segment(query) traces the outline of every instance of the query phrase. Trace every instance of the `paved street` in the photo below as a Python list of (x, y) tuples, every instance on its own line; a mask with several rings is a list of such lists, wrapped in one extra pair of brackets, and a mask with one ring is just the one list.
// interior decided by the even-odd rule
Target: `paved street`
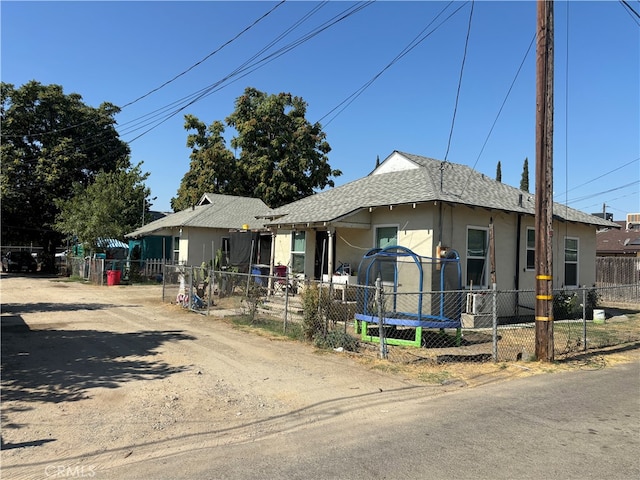
[(640, 363), (635, 363), (593, 371), (579, 371), (537, 376), (424, 398), (411, 391), (390, 392), (363, 399), (359, 415), (352, 415), (358, 408), (358, 400), (314, 405), (301, 411), (291, 413), (291, 417), (315, 415), (318, 420), (303, 428), (285, 428), (270, 436), (213, 448), (199, 448), (197, 438), (190, 449), (159, 461), (142, 462), (109, 473), (110, 478), (218, 478), (237, 479), (260, 478), (315, 479), (341, 478), (356, 479), (630, 479), (640, 478)]

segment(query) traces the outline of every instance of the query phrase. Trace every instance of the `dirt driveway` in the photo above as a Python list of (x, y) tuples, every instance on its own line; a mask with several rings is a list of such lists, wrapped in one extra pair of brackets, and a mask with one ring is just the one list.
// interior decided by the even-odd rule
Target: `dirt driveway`
[(401, 398), (439, 395), (489, 382), (534, 373), (536, 368), (517, 365), (448, 366), (446, 375), (436, 370), (401, 370), (343, 353), (317, 351), (311, 346), (241, 331), (219, 318), (201, 316), (161, 302), (161, 286), (127, 286), (101, 287), (38, 277), (3, 275), (0, 280), (2, 311), (2, 478), (22, 479), (84, 477), (110, 478), (109, 470), (142, 459), (160, 458), (195, 447), (204, 448), (280, 435), (341, 413), (346, 424), (368, 406), (386, 404), (401, 408)]

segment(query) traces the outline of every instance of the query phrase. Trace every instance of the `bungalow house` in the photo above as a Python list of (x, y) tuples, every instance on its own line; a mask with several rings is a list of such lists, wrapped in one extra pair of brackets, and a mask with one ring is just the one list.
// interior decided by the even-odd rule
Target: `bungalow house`
[(224, 259), (233, 264), (242, 265), (247, 269), (249, 261), (256, 263), (270, 263), (271, 235), (264, 229), (263, 220), (257, 220), (257, 216), (265, 216), (270, 210), (260, 199), (208, 193), (203, 195), (196, 206), (171, 214), (149, 223), (126, 235), (129, 239), (132, 255), (138, 255), (138, 259), (163, 258), (177, 264), (199, 265), (211, 262), (215, 257), (218, 250), (222, 251)]
[[(495, 277), (498, 290), (535, 289), (535, 204), (533, 195), (490, 178), (466, 166), (395, 151), (368, 175), (341, 186), (311, 196), (273, 210), (265, 219), (267, 227), (274, 233), (273, 262), (289, 265), (292, 272), (313, 279), (327, 278), (342, 265), (349, 264), (352, 275), (368, 249), (395, 244), (408, 248), (420, 256), (436, 257), (453, 249), (459, 253), (462, 283), (465, 288), (481, 289), (490, 288), (489, 233), (492, 224), (495, 241)], [(595, 284), (596, 230), (600, 228), (617, 228), (617, 224), (555, 203), (553, 210), (553, 288), (566, 288)]]

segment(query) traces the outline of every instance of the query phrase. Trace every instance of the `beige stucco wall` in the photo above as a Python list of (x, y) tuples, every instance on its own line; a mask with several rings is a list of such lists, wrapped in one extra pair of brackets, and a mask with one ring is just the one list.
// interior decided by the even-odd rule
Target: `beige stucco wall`
[(222, 247), (222, 238), (230, 236), (228, 230), (220, 229), (194, 228), (188, 228), (182, 227), (182, 235), (177, 229), (173, 234), (174, 238), (180, 236), (179, 262), (194, 266), (200, 266), (203, 262), (208, 263), (215, 258), (215, 252)]
[[(564, 289), (564, 241), (566, 237), (578, 238), (578, 281), (580, 286), (594, 286), (596, 275), (596, 238), (595, 227), (582, 224), (577, 224), (554, 221), (553, 226), (553, 246), (552, 250), (553, 272), (553, 289)], [(526, 270), (526, 227), (535, 228), (534, 217), (524, 217), (522, 223), (520, 275), (520, 289), (527, 290), (535, 290), (535, 270)]]
[[(442, 247), (456, 250), (460, 254), (463, 286), (466, 285), (467, 228), (474, 227), (488, 230), (492, 218), (495, 238), (495, 260), (497, 287), (500, 291), (516, 289), (516, 273), (518, 277), (520, 290), (535, 289), (535, 270), (526, 270), (526, 237), (527, 227), (534, 227), (534, 217), (522, 215), (520, 230), (519, 266), (516, 272), (518, 215), (510, 213), (463, 206), (442, 204)], [(435, 257), (440, 235), (438, 231), (440, 206), (436, 204), (423, 204), (415, 206), (380, 207), (368, 212), (359, 212), (358, 217), (359, 222), (370, 223), (369, 229), (336, 226), (334, 236), (336, 255), (336, 269), (341, 262), (351, 264), (352, 272), (356, 272), (364, 254), (375, 245), (375, 227), (395, 225), (398, 229), (398, 244), (408, 248), (420, 256)], [(564, 237), (575, 237), (579, 239), (579, 257), (578, 276), (580, 285), (592, 285), (595, 281), (595, 251), (596, 243), (595, 228), (588, 225), (554, 222), (553, 249), (553, 266), (554, 288), (562, 288), (564, 279)], [(288, 264), (290, 260), (291, 231), (279, 230), (276, 236), (275, 263)], [(315, 248), (315, 230), (309, 228), (306, 239), (305, 276), (312, 279), (314, 272)], [(400, 270), (401, 282), (406, 289), (417, 287), (417, 280), (413, 272), (408, 268)], [(490, 287), (490, 268), (487, 255), (487, 263), (484, 288)], [(433, 280), (427, 276), (424, 280), (425, 289), (437, 282), (437, 276)]]

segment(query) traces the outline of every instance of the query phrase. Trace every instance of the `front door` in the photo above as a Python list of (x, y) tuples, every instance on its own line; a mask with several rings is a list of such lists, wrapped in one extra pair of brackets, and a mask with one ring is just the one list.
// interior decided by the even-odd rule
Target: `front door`
[[(328, 263), (329, 237), (327, 231), (317, 231), (316, 234), (315, 253), (314, 274), (314, 279), (321, 279), (323, 274), (328, 274)], [(335, 245), (334, 244), (333, 253), (333, 265), (335, 265), (336, 251)]]

